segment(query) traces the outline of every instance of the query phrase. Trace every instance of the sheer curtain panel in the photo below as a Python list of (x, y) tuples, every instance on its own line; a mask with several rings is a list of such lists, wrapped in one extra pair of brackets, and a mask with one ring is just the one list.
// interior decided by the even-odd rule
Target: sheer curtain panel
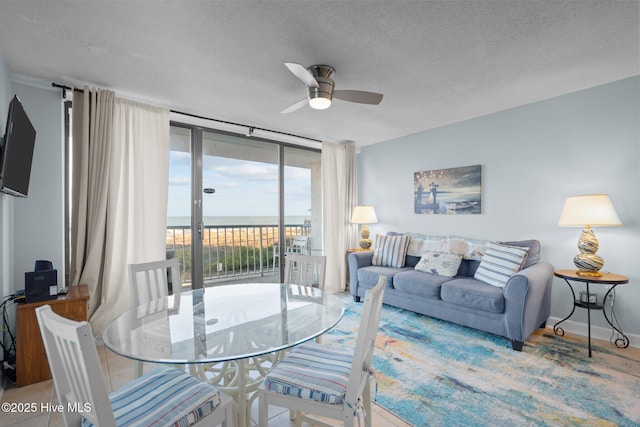
[[(127, 264), (158, 260), (166, 258), (166, 222), (169, 140), (169, 114), (167, 110), (116, 97), (110, 92), (85, 88), (84, 94), (74, 96), (74, 110), (72, 205), (72, 265), (70, 269), (72, 284), (88, 284), (91, 294), (89, 313), (93, 331), (101, 331), (107, 322), (130, 306), (130, 290), (127, 271)], [(81, 97), (82, 101), (76, 104), (76, 97)]]
[(356, 188), (355, 153), (355, 148), (353, 144), (337, 144), (324, 142), (322, 148), (323, 216), (323, 241), (326, 260), (325, 289), (336, 292), (345, 290), (348, 271), (346, 257), (347, 250), (357, 243), (357, 228), (350, 223), (350, 216), (357, 199)]

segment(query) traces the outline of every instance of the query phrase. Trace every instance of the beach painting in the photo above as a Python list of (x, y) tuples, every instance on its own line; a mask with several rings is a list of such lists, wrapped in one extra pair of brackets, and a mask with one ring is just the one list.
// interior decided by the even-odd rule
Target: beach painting
[(414, 172), (414, 213), (419, 214), (481, 214), (481, 165)]

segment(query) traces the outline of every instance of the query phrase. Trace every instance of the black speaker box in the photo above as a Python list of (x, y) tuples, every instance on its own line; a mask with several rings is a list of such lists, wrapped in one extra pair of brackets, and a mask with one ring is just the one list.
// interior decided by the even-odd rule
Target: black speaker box
[(43, 270), (35, 272), (29, 272), (25, 273), (25, 302), (28, 303), (48, 300), (57, 298), (58, 291), (57, 282), (57, 269), (52, 269), (50, 270)]

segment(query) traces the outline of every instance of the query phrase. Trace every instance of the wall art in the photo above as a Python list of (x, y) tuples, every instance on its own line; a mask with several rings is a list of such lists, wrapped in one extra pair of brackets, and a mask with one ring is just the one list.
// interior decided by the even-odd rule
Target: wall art
[(481, 214), (481, 165), (469, 166), (445, 169), (421, 171), (414, 173), (414, 213), (419, 214)]

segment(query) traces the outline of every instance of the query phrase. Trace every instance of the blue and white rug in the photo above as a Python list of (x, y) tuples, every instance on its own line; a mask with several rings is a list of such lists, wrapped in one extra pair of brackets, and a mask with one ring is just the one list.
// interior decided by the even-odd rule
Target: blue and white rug
[[(593, 346), (593, 358), (588, 358), (586, 340), (580, 337), (573, 339), (554, 335), (552, 330), (539, 330), (525, 344), (522, 352), (513, 351), (508, 339), (384, 305), (373, 363), (378, 382), (377, 403), (415, 426), (563, 426), (583, 425), (614, 426), (640, 426), (640, 364), (637, 349), (618, 349), (611, 345)], [(323, 343), (353, 347), (363, 304), (345, 300), (348, 307), (345, 316), (335, 328), (323, 336)]]

